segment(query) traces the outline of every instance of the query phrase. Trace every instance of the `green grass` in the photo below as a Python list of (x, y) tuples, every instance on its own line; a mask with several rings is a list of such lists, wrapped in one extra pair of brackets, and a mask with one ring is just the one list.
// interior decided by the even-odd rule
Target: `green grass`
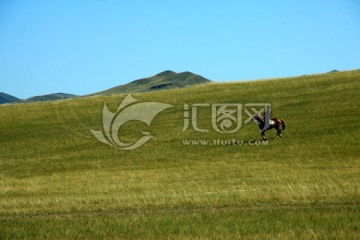
[[(111, 111), (115, 111), (125, 95), (98, 97), (49, 102), (0, 106), (0, 238), (9, 239), (19, 238), (50, 239), (97, 238), (186, 239), (231, 239), (235, 238), (260, 239), (355, 239), (360, 237), (360, 149), (360, 112), (359, 108), (360, 70), (292, 78), (239, 83), (211, 84), (176, 90), (134, 94), (133, 97), (142, 101), (156, 101), (175, 105), (157, 116), (150, 127), (137, 122), (128, 123), (123, 130), (125, 140), (139, 139), (140, 131), (149, 131), (156, 137), (134, 151), (125, 151), (113, 148), (99, 142), (92, 135), (89, 129), (102, 130), (102, 109), (105, 101)], [(200, 133), (190, 129), (183, 131), (183, 104), (204, 103), (254, 103), (268, 102), (272, 104), (273, 115), (285, 119), (286, 129), (281, 140), (274, 139), (275, 131), (266, 132), (269, 139), (268, 145), (183, 145), (184, 140), (240, 139), (245, 142), (260, 138), (258, 127), (253, 123), (245, 125), (235, 134), (219, 134), (211, 128), (211, 117), (209, 109), (202, 109), (199, 113), (199, 126), (210, 129), (209, 133)]]

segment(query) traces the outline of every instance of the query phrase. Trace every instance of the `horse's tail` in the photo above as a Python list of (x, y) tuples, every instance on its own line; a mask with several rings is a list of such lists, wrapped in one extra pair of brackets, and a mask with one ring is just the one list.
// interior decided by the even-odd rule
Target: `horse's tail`
[(281, 121), (282, 126), (282, 130), (285, 130), (285, 123), (282, 119)]

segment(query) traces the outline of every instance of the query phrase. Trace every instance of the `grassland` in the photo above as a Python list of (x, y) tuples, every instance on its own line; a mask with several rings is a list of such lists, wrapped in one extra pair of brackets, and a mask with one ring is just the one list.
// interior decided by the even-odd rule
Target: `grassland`
[[(108, 97), (94, 97), (60, 101), (0, 106), (0, 239), (30, 238), (39, 239), (108, 238), (131, 239), (300, 239), (360, 239), (360, 112), (359, 108), (360, 70), (319, 75), (239, 83), (213, 84), (175, 90), (134, 94), (133, 97), (141, 101), (155, 101), (175, 105), (157, 116), (150, 127), (138, 122), (127, 123), (122, 131), (124, 140), (138, 139), (141, 131), (149, 131), (156, 137), (138, 149), (131, 151), (118, 150), (101, 143), (91, 134), (90, 129), (98, 130), (102, 129), (102, 109), (105, 102), (111, 111), (115, 111), (126, 95), (119, 95)], [(183, 131), (183, 104), (204, 103), (258, 103), (271, 102), (273, 115), (284, 119), (287, 125), (281, 140), (274, 139), (275, 131), (265, 133), (270, 138), (267, 145), (231, 144), (221, 145), (184, 145), (184, 140), (218, 140), (236, 139), (245, 141), (260, 139), (258, 128), (254, 123), (244, 125), (236, 134), (221, 134), (211, 129), (211, 113), (206, 109), (199, 112), (199, 126), (210, 129), (209, 133), (200, 133), (190, 129)]]

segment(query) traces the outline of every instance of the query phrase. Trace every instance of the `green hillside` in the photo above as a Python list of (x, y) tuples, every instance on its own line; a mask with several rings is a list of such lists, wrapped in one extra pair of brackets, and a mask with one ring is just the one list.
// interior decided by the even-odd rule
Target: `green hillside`
[(188, 72), (177, 73), (168, 70), (148, 78), (144, 78), (137, 80), (131, 82), (127, 84), (118, 86), (104, 91), (92, 94), (90, 95), (111, 95), (123, 93), (128, 93), (143, 92), (159, 90), (165, 90), (181, 88), (202, 84), (209, 83), (210, 80), (198, 75)]
[[(141, 122), (126, 122), (120, 129), (120, 140), (124, 142), (135, 141), (148, 132), (155, 136), (138, 149), (127, 151), (118, 149), (102, 143), (93, 136), (90, 129), (100, 131), (103, 127), (103, 108), (105, 103), (111, 112), (115, 113), (127, 94), (74, 99), (67, 101), (46, 102), (0, 106), (0, 239), (28, 238), (39, 239), (72, 239), (76, 238), (95, 239), (113, 238), (124, 239), (354, 239), (360, 238), (360, 112), (359, 108), (360, 70), (280, 79), (202, 85), (174, 90), (140, 93), (130, 95), (139, 102), (157, 102), (174, 105), (156, 115), (150, 127)], [(283, 118), (287, 125), (281, 140), (275, 139), (275, 131), (266, 132), (269, 142), (256, 141), (261, 138), (258, 127), (252, 122), (245, 124), (247, 104), (270, 103), (272, 108), (272, 116)], [(212, 107), (230, 103), (242, 105), (242, 126), (236, 133), (224, 134), (217, 132), (212, 125)], [(197, 126), (209, 132), (195, 131), (192, 121), (187, 129), (183, 131), (185, 120), (192, 116), (197, 105)]]

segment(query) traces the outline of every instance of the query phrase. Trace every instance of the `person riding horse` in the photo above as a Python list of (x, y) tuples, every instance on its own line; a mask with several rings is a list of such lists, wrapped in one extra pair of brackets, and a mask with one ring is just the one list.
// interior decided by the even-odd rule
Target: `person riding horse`
[(261, 131), (261, 135), (264, 141), (265, 139), (266, 141), (265, 132), (266, 131), (275, 128), (277, 131), (277, 136), (275, 137), (280, 138), (281, 136), (281, 130), (286, 130), (285, 129), (285, 121), (279, 118), (271, 118), (270, 120), (270, 107), (268, 106), (267, 110), (265, 113), (265, 119), (258, 113), (257, 113), (252, 116), (252, 120), (257, 123)]

